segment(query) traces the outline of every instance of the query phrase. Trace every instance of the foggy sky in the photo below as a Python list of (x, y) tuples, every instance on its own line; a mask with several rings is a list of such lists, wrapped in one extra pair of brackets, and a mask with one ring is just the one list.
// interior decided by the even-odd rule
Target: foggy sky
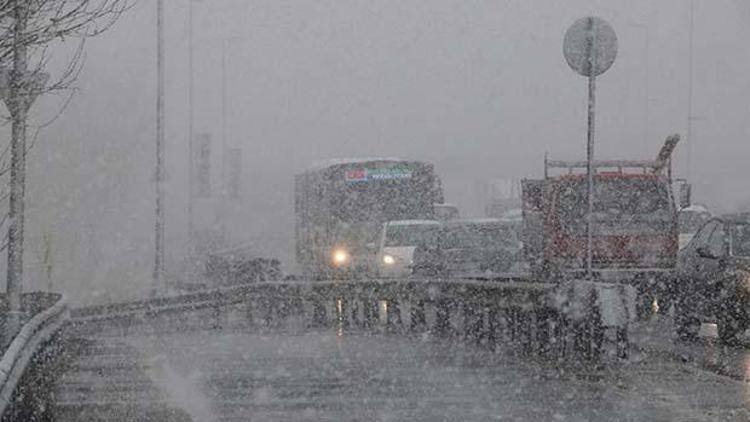
[[(494, 177), (540, 177), (544, 151), (561, 160), (585, 157), (586, 80), (570, 70), (562, 57), (562, 35), (579, 16), (597, 15), (609, 20), (619, 37), (619, 54), (612, 68), (597, 81), (597, 158), (653, 158), (668, 133), (683, 134), (674, 163), (679, 177), (691, 176), (696, 200), (726, 212), (747, 198), (750, 98), (750, 4), (740, 0), (695, 0), (694, 113), (691, 167), (687, 167), (688, 39), (689, 1), (611, 1), (447, 1), (223, 0), (195, 2), (195, 132), (213, 135), (213, 189), (219, 192), (222, 134), (220, 121), (222, 44), (226, 45), (226, 145), (243, 149), (242, 199), (227, 205), (214, 200), (199, 200), (195, 224), (205, 228), (224, 218), (235, 242), (251, 241), (268, 255), (279, 256), (293, 269), (293, 175), (318, 160), (334, 157), (395, 156), (434, 162), (444, 183), (447, 201), (458, 204), (467, 216), (481, 213), (480, 184)], [(42, 132), (29, 158), (27, 276), (32, 286), (45, 286), (34, 266), (43, 233), (52, 234), (55, 285), (83, 302), (109, 295), (144, 295), (152, 272), (154, 204), (155, 96), (155, 1), (140, 1), (110, 32), (88, 42), (85, 67), (76, 86), (80, 88), (63, 114)], [(168, 270), (178, 268), (186, 246), (188, 90), (187, 1), (166, 0), (167, 83), (167, 224)], [(53, 115), (63, 98), (42, 98), (33, 110), (37, 123)]]

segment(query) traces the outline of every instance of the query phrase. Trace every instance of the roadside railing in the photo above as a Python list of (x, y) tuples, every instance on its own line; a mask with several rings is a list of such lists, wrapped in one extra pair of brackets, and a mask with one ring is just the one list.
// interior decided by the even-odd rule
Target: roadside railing
[(22, 328), (12, 341), (0, 360), (0, 417), (4, 414), (11, 402), (16, 388), (34, 356), (42, 347), (63, 325), (69, 318), (68, 307), (64, 296), (60, 296), (53, 305), (33, 316)]
[(152, 333), (180, 329), (278, 329), (303, 331), (311, 329), (334, 328), (339, 332), (386, 329), (391, 332), (431, 334), (494, 347), (499, 341), (520, 345), (525, 351), (563, 358), (599, 359), (603, 355), (626, 357), (628, 346), (627, 323), (618, 326), (617, 320), (627, 321), (628, 315), (622, 291), (627, 286), (583, 281), (572, 283), (541, 282), (519, 274), (506, 274), (501, 276), (441, 279), (437, 278), (365, 279), (315, 281), (305, 280), (262, 282), (198, 291), (170, 297), (90, 307), (74, 311), (72, 319), (75, 325), (85, 331), (117, 330), (116, 335), (127, 335), (135, 327), (145, 324)]
[(153, 332), (187, 329), (226, 328), (249, 329), (306, 329), (334, 328), (338, 331), (385, 329), (391, 332), (412, 333), (429, 333), (439, 336), (456, 338), (492, 347), (500, 341), (517, 344), (527, 351), (562, 356), (574, 353), (590, 357), (600, 355), (604, 332), (597, 324), (597, 314), (573, 322), (556, 306), (555, 284), (525, 281), (521, 278), (507, 277), (499, 280), (455, 279), (383, 279), (263, 282), (189, 293), (184, 295), (78, 309), (73, 312), (72, 322), (85, 331), (122, 330), (120, 334), (125, 335), (139, 325), (147, 325)]
[(99, 321), (116, 320), (124, 318), (145, 320), (167, 313), (175, 313), (240, 304), (252, 304), (261, 300), (271, 311), (286, 301), (298, 301), (324, 307), (338, 300), (357, 301), (377, 300), (394, 301), (407, 298), (416, 298), (430, 302), (442, 299), (460, 299), (469, 293), (473, 295), (492, 292), (496, 295), (485, 296), (486, 301), (492, 301), (502, 295), (504, 299), (491, 303), (496, 305), (511, 302), (530, 305), (540, 299), (540, 295), (549, 290), (549, 285), (523, 281), (519, 278), (505, 278), (502, 283), (490, 280), (460, 279), (441, 280), (435, 279), (373, 279), (351, 280), (261, 282), (192, 292), (179, 295), (111, 304), (90, 306), (72, 310), (72, 319), (77, 324)]

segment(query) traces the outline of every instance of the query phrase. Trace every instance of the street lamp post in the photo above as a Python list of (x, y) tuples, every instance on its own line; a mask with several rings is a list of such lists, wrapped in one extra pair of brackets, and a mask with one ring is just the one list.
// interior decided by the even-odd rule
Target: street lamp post
[(194, 148), (193, 144), (194, 132), (194, 93), (193, 89), (194, 77), (194, 27), (193, 0), (188, 0), (188, 12), (189, 16), (188, 31), (188, 76), (188, 121), (188, 193), (187, 215), (188, 219), (188, 241), (189, 255), (192, 255), (193, 249), (193, 219), (194, 171)]
[(689, 23), (689, 29), (688, 38), (689, 42), (688, 51), (689, 56), (688, 59), (688, 115), (686, 144), (687, 150), (686, 164), (687, 168), (686, 175), (689, 181), (690, 180), (692, 147), (693, 142), (692, 127), (692, 122), (694, 118), (693, 113), (693, 43), (694, 21), (694, 0), (690, 0)]
[(153, 284), (150, 295), (155, 297), (164, 284), (164, 258), (165, 254), (164, 221), (165, 196), (164, 191), (164, 168), (165, 162), (164, 127), (164, 50), (164, 0), (157, 0), (157, 89), (156, 112), (156, 169), (155, 173), (156, 197), (155, 240), (155, 255), (153, 277)]
[[(221, 51), (222, 55), (221, 60), (221, 108), (220, 112), (221, 116), (221, 131), (222, 153), (222, 174), (223, 172), (222, 183), (221, 196), (225, 198), (227, 189), (226, 184), (226, 165), (227, 159), (226, 155), (227, 151), (226, 128), (226, 115), (227, 109), (226, 86), (226, 77), (227, 45), (230, 40), (227, 37), (222, 40), (222, 46)], [(222, 227), (224, 223), (222, 220)]]

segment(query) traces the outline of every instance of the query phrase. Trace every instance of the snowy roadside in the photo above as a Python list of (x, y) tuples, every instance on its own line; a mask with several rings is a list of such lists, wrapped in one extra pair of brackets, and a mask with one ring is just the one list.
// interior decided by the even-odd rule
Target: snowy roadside
[(641, 359), (645, 357), (640, 354), (651, 355), (659, 355), (696, 366), (703, 369), (744, 382), (750, 381), (750, 349), (745, 340), (739, 345), (724, 345), (711, 338), (703, 338), (693, 341), (681, 341), (676, 336), (672, 318), (668, 316), (655, 316), (649, 320), (633, 324), (631, 332), (631, 343), (636, 347), (635, 359)]

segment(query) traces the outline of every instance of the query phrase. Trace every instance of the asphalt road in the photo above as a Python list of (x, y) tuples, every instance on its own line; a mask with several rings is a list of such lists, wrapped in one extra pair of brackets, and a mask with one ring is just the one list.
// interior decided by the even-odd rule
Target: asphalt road
[(750, 421), (750, 383), (701, 369), (701, 365), (659, 352), (635, 353), (629, 362), (609, 362), (605, 369), (545, 361), (522, 356), (507, 347), (494, 352), (424, 336), (413, 337), (317, 332), (298, 334), (211, 331), (153, 335), (146, 333), (89, 338), (55, 383), (52, 410), (56, 420), (67, 421), (313, 421), (601, 421)]

